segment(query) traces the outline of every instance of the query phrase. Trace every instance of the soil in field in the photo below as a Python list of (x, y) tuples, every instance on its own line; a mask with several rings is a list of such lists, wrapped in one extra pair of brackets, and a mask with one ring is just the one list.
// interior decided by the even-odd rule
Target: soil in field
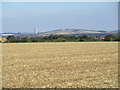
[(3, 79), (3, 83), (2, 83), (4, 88), (53, 88), (57, 87), (58, 88), (118, 88), (118, 43), (116, 42), (63, 42), (61, 43), (4, 43), (3, 46), (3, 57), (2, 66), (3, 72), (2, 70)]

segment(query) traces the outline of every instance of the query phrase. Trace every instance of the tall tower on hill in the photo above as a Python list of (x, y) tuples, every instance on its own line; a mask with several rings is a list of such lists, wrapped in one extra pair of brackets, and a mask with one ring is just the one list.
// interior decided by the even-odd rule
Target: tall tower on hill
[(34, 34), (37, 34), (38, 32), (38, 28), (34, 28)]

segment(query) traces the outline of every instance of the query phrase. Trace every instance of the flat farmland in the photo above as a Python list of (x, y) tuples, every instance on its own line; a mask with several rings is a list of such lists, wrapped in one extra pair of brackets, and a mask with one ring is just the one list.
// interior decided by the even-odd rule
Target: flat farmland
[(118, 42), (67, 42), (51, 43), (53, 42), (47, 43), (48, 42), (44, 43), (3, 43), (2, 46), (3, 51), (2, 53), (3, 57), (2, 64), (2, 74), (3, 78), (2, 85), (3, 88), (118, 88)]

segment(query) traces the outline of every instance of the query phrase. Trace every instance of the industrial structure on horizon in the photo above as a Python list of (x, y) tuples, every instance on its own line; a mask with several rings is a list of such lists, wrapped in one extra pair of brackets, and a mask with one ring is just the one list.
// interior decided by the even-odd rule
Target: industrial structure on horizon
[(37, 34), (38, 32), (38, 28), (34, 28), (34, 34)]

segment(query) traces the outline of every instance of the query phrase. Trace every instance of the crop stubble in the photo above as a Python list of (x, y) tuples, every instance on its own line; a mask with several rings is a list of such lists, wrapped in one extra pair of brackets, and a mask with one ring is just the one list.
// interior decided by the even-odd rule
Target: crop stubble
[(53, 88), (57, 87), (58, 88), (111, 88), (117, 88), (118, 86), (118, 43), (116, 42), (63, 42), (59, 43), (4, 43), (3, 46), (3, 63), (2, 67), (3, 71), (2, 76), (3, 74), (3, 83), (2, 83), (4, 88), (13, 88), (15, 87), (20, 88), (44, 88), (48, 87)]

